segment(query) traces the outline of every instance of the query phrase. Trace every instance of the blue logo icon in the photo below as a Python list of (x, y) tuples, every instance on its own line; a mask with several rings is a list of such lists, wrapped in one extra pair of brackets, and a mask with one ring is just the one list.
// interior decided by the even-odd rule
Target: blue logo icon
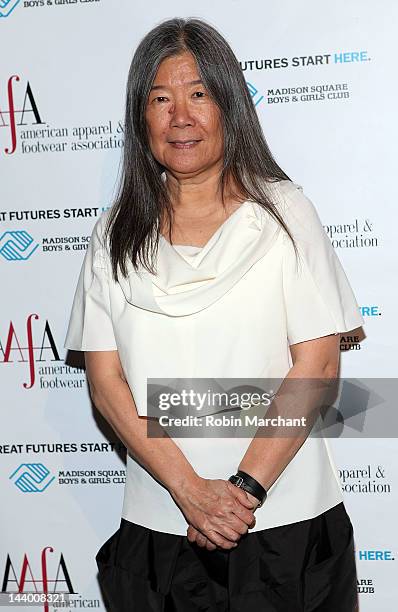
[(7, 261), (25, 260), (29, 259), (36, 249), (38, 248), (39, 244), (34, 244), (34, 240), (27, 231), (6, 231), (0, 237), (0, 253)]
[(8, 17), (15, 7), (19, 4), (20, 0), (0, 0), (0, 18), (3, 17)]
[[(250, 94), (253, 99), (255, 108), (264, 98), (264, 96), (258, 97), (259, 92), (258, 91), (255, 86), (247, 81), (246, 80), (246, 84), (248, 88)], [(257, 100), (256, 98), (257, 95)]]
[(42, 492), (52, 483), (56, 476), (50, 476), (50, 472), (42, 463), (23, 463), (10, 475), (9, 479), (14, 479), (14, 483), (23, 493)]

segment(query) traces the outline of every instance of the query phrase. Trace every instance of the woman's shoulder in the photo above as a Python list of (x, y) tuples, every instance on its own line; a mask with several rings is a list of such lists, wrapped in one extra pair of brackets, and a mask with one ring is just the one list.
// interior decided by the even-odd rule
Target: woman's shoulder
[(284, 180), (268, 181), (267, 184), (267, 188), (274, 204), (282, 208), (290, 205), (293, 202), (298, 200), (303, 193), (303, 187), (299, 184), (289, 179)]
[(318, 209), (304, 190), (302, 185), (291, 180), (282, 180), (272, 183), (267, 183), (270, 187), (270, 197), (280, 213), (285, 216), (285, 220), (289, 220), (290, 223), (309, 224), (320, 221)]
[(105, 250), (106, 251), (108, 250), (108, 246), (105, 237), (106, 233), (106, 229), (111, 211), (111, 207), (102, 211), (96, 221), (92, 229), (91, 240), (96, 248)]

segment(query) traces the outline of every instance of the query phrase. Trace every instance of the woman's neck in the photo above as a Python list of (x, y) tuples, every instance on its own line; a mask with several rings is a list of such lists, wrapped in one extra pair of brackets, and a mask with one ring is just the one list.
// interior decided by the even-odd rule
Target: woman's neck
[[(220, 177), (220, 172), (216, 171), (203, 173), (199, 175), (187, 177), (177, 177), (170, 172), (166, 171), (166, 183), (170, 199), (173, 208), (175, 220), (179, 219), (181, 223), (188, 222), (193, 222), (201, 220), (216, 218), (226, 213), (223, 204), (222, 195), (219, 183)], [(225, 207), (227, 211), (232, 210), (242, 201), (232, 194), (232, 190), (227, 188), (225, 198)]]

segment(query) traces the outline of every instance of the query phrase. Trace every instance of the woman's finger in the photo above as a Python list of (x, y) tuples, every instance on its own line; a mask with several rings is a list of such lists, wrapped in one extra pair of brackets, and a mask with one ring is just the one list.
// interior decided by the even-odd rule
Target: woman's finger
[(247, 508), (251, 509), (253, 505), (253, 503), (249, 500), (247, 495), (245, 491), (239, 487), (238, 487), (229, 481), (226, 481), (228, 487), (230, 491), (239, 502)]
[(191, 525), (189, 525), (187, 532), (187, 537), (189, 542), (194, 543), (196, 540), (196, 536), (198, 532), (196, 529), (196, 528)]
[[(199, 545), (197, 541), (197, 536), (203, 536), (205, 544), (206, 549), (210, 551), (212, 551), (218, 548), (218, 546), (212, 542), (205, 536), (199, 532), (196, 528), (191, 525), (189, 525), (187, 532), (187, 536), (189, 541), (192, 543), (196, 543)], [(202, 544), (203, 540), (202, 538), (201, 542)]]
[(206, 546), (207, 550), (212, 551), (218, 548), (215, 544), (213, 544), (207, 537), (206, 539)]
[(217, 531), (211, 528), (208, 532), (207, 536), (210, 541), (218, 547), (228, 550), (237, 547), (237, 542), (231, 540), (223, 536)]
[(199, 531), (196, 536), (196, 541), (197, 545), (201, 547), (206, 547), (207, 537), (202, 534)]

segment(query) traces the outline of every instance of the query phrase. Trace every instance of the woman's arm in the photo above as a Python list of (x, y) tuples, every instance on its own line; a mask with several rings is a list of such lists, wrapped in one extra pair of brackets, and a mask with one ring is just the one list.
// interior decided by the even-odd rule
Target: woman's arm
[[(322, 337), (294, 344), (290, 346), (293, 364), (284, 380), (288, 381), (288, 391), (290, 386), (290, 390), (283, 404), (283, 398), (278, 400), (279, 392), (284, 390), (284, 384), (282, 383), (274, 401), (277, 406), (277, 413), (292, 417), (307, 414), (310, 423), (317, 414), (325, 394), (313, 389), (315, 380), (335, 379), (338, 373), (340, 349), (340, 334)], [(274, 438), (270, 435), (260, 437), (256, 435), (251, 442), (238, 467), (253, 477), (268, 490), (292, 459), (307, 438), (310, 431), (310, 425), (303, 431), (299, 430), (297, 437), (287, 437), (282, 431), (282, 437), (277, 438), (277, 430)], [(202, 547), (206, 547), (210, 550), (217, 548), (197, 529), (190, 524), (187, 531), (188, 539)], [(259, 503), (255, 497), (248, 493), (248, 499), (252, 502), (254, 511)], [(291, 383), (291, 379), (300, 379), (297, 385)], [(272, 406), (265, 416), (272, 417)], [(306, 379), (310, 379), (308, 384), (300, 383)]]
[[(297, 430), (297, 437), (288, 436), (281, 430), (283, 437), (261, 436), (261, 426), (259, 430), (260, 435), (254, 437), (239, 465), (238, 469), (246, 472), (258, 481), (268, 490), (293, 458), (307, 438), (323, 404), (325, 396), (329, 390), (326, 385), (315, 384), (319, 381), (336, 380), (338, 373), (340, 349), (340, 334), (334, 334), (290, 345), (293, 364), (277, 393), (269, 411), (266, 416), (272, 416), (272, 406), (275, 402), (277, 414), (289, 417), (306, 416), (308, 425), (302, 430)], [(287, 387), (287, 394), (283, 394)]]
[(117, 350), (111, 351), (85, 351), (85, 357), (87, 378), (93, 403), (122, 441), (130, 453), (159, 481), (167, 488), (189, 523), (201, 530), (215, 545), (230, 549), (255, 519), (251, 509), (252, 505), (245, 493), (227, 481), (204, 479), (197, 474), (180, 449), (170, 437), (163, 431), (164, 437), (151, 438), (147, 436), (147, 418), (139, 417), (131, 391), (125, 379)]

